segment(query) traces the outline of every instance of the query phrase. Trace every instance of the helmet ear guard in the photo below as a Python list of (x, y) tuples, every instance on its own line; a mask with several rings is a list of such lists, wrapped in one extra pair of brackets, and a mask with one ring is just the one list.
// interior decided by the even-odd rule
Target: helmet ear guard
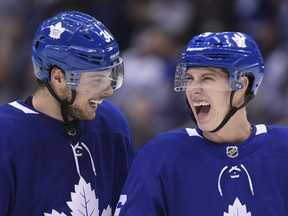
[[(238, 90), (243, 88), (243, 84), (241, 80), (240, 80), (243, 75), (244, 77), (245, 72), (244, 72), (240, 70), (236, 70), (233, 72), (229, 72), (229, 74), (232, 74), (232, 78), (231, 76), (229, 80), (229, 85), (232, 89), (233, 90), (237, 91)], [(234, 76), (233, 74), (234, 72)]]

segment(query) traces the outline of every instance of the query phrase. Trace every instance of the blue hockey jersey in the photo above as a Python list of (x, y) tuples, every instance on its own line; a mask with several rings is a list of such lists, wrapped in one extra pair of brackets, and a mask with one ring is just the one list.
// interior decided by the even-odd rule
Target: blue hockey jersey
[(108, 216), (113, 214), (123, 185), (130, 167), (134, 152), (129, 127), (125, 118), (118, 108), (106, 99), (97, 109), (95, 119), (91, 121), (79, 121), (75, 123), (77, 133), (75, 137), (69, 136), (65, 130), (64, 123), (38, 112), (21, 101), (15, 101), (0, 107), (0, 216), (28, 216), (55, 215)]
[(128, 216), (234, 216), (288, 216), (288, 129), (279, 126), (256, 125), (253, 130), (253, 134), (243, 143), (215, 144), (203, 138), (203, 134), (198, 128), (177, 130), (161, 134), (146, 144), (138, 151), (121, 195), (115, 215)]

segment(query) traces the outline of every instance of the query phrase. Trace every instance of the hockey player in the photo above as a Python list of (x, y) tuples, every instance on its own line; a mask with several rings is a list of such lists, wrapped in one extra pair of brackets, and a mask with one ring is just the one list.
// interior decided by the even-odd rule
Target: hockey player
[(238, 32), (220, 32), (218, 33), (203, 33), (192, 38), (183, 50), (182, 61), (177, 67), (175, 77), (175, 91), (185, 91), (192, 117), (196, 122), (197, 128), (187, 128), (164, 133), (156, 137), (143, 146), (138, 152), (131, 169), (119, 200), (115, 215), (128, 216), (212, 216), (288, 216), (288, 130), (284, 127), (260, 124), (256, 125), (251, 124), (247, 117), (246, 105), (256, 94), (264, 75), (264, 64), (259, 48), (253, 38), (246, 34)]
[(134, 153), (130, 130), (126, 119), (116, 106), (104, 99), (121, 86), (123, 79), (123, 63), (119, 55), (119, 47), (111, 33), (103, 24), (89, 15), (74, 11), (66, 11), (46, 20), (38, 27), (32, 45), (32, 60), (39, 85), (34, 94), (29, 97), (24, 101), (19, 100), (3, 105), (0, 110), (0, 215), (6, 216), (75, 215), (108, 216), (113, 214)]

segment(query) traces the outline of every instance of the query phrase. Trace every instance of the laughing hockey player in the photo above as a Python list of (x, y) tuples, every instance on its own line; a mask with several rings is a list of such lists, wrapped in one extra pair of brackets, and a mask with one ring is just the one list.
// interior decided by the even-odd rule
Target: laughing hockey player
[(123, 77), (123, 63), (119, 55), (119, 46), (110, 32), (103, 24), (89, 15), (74, 11), (69, 11), (58, 14), (51, 18), (44, 21), (39, 27), (35, 35), (32, 46), (32, 58), (35, 74), (38, 79), (38, 87), (34, 94), (25, 101), (18, 100), (2, 106), (0, 110), (0, 216), (7, 216), (66, 216), (70, 215), (93, 216), (109, 216), (113, 214), (133, 156), (133, 147), (129, 129), (126, 119), (116, 106), (104, 99), (121, 86)]
[(259, 48), (254, 39), (248, 35), (238, 32), (221, 32), (219, 33), (203, 33), (192, 38), (183, 51), (182, 62), (178, 65), (175, 76), (175, 91), (185, 91), (192, 117), (197, 124), (197, 128), (188, 128), (167, 132), (155, 137), (141, 148), (137, 154), (119, 200), (115, 216), (251, 216), (288, 216), (288, 128), (261, 124), (255, 125), (250, 122), (247, 117), (246, 105), (256, 94), (264, 75), (264, 64)]

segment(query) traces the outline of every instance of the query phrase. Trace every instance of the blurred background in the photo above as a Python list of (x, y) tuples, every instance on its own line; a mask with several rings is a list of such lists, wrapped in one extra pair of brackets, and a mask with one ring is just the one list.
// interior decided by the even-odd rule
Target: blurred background
[(168, 130), (195, 126), (189, 115), (184, 93), (176, 93), (173, 89), (173, 83), (175, 67), (180, 58), (183, 47), (193, 35), (208, 31), (240, 31), (248, 33), (255, 38), (261, 48), (265, 60), (266, 72), (263, 83), (256, 97), (248, 106), (249, 117), (252, 123), (263, 123), (288, 125), (288, 0), (282, 0), (80, 0), (0, 0), (0, 105), (18, 99), (24, 99), (33, 92), (36, 84), (30, 57), (32, 39), (37, 26), (45, 19), (65, 10), (77, 10), (90, 14), (105, 24), (116, 38), (119, 44), (125, 67), (125, 76), (123, 86), (111, 96), (110, 100), (117, 104), (126, 116), (129, 121), (135, 145), (138, 148), (157, 134)]

